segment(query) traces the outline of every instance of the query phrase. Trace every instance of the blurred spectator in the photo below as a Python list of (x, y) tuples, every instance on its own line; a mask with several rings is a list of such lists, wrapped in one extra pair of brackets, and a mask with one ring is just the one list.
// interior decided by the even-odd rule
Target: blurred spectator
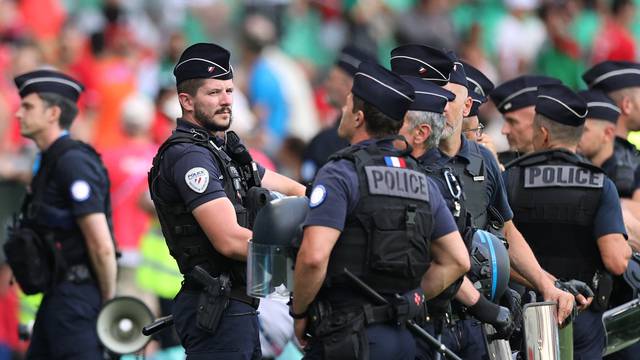
[(175, 87), (173, 84), (172, 86), (161, 88), (156, 96), (155, 105), (155, 116), (150, 131), (151, 139), (155, 144), (160, 145), (170, 136), (176, 125), (176, 120), (182, 115)]
[(537, 59), (537, 72), (560, 79), (566, 85), (574, 89), (581, 88), (583, 83), (581, 76), (585, 69), (582, 59), (581, 49), (578, 44), (570, 35), (569, 26), (572, 21), (572, 17), (567, 5), (567, 0), (562, 1), (544, 3), (539, 10), (540, 17), (544, 23), (547, 31), (548, 37)]
[(634, 61), (637, 56), (637, 50), (634, 39), (631, 33), (630, 28), (634, 20), (636, 8), (633, 0), (613, 0), (611, 3), (611, 10), (610, 15), (605, 17), (604, 23), (601, 29), (595, 38), (593, 45), (592, 63), (596, 64), (603, 61), (610, 60), (619, 60)]
[(452, 2), (448, 0), (420, 0), (414, 8), (402, 14), (398, 15), (396, 37), (399, 44), (424, 44), (438, 48), (455, 49), (458, 43), (458, 39), (450, 13)]
[(301, 180), (300, 172), (306, 143), (301, 139), (290, 135), (289, 137), (285, 138), (277, 156), (278, 172), (283, 175), (287, 176), (297, 181)]
[(532, 11), (538, 6), (538, 0), (503, 0), (509, 12), (500, 22), (497, 27), (496, 49), (498, 53), (498, 67), (501, 79), (507, 80), (529, 71), (546, 37), (546, 32), (543, 24), (538, 18), (532, 15)]

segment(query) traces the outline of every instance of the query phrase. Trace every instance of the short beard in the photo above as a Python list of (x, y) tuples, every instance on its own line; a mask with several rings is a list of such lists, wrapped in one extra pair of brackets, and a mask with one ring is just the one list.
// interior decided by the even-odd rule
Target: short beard
[[(224, 125), (218, 125), (213, 122), (213, 117), (209, 118), (204, 112), (201, 112), (197, 106), (194, 110), (194, 115), (195, 119), (199, 121), (203, 127), (212, 132), (225, 131), (229, 129), (232, 123), (233, 118), (231, 111), (229, 114), (229, 120), (228, 124)], [(224, 108), (214, 114), (214, 116), (221, 113)]]

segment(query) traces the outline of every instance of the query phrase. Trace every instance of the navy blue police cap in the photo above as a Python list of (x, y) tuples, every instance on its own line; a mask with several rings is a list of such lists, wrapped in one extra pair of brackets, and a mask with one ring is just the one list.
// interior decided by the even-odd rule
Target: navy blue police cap
[(592, 89), (579, 92), (578, 94), (586, 101), (588, 109), (587, 118), (607, 121), (616, 124), (621, 112), (620, 108), (616, 105), (614, 101), (610, 98), (601, 90)]
[(640, 63), (624, 61), (606, 61), (597, 64), (587, 71), (581, 76), (590, 89), (599, 89), (607, 93), (624, 88), (635, 87), (640, 87)]
[(554, 84), (550, 85), (542, 85), (538, 88), (537, 97), (535, 108), (536, 113), (543, 115), (553, 121), (566, 125), (576, 127), (584, 124), (587, 114), (587, 104), (584, 99), (567, 87), (561, 84)]
[(412, 76), (403, 75), (402, 78), (408, 82), (414, 89), (415, 97), (414, 101), (409, 108), (409, 110), (420, 111), (426, 111), (436, 113), (443, 113), (447, 103), (454, 100), (456, 96), (455, 94), (429, 81)]
[(60, 72), (52, 70), (37, 70), (17, 76), (13, 81), (18, 89), (20, 97), (23, 98), (32, 93), (55, 93), (76, 103), (80, 94), (84, 89), (83, 85), (69, 76)]
[(375, 58), (367, 52), (359, 48), (352, 45), (346, 45), (341, 51), (336, 60), (335, 65), (343, 70), (353, 77), (357, 71), (359, 66), (361, 62), (365, 61), (369, 62), (374, 63), (376, 62)]
[(209, 43), (197, 43), (185, 49), (173, 70), (173, 73), (176, 78), (176, 83), (179, 84), (185, 80), (196, 79), (212, 79), (227, 80), (233, 78), (233, 69), (230, 64), (230, 55), (229, 51), (215, 44)]
[(530, 75), (523, 75), (503, 83), (495, 88), (490, 94), (491, 99), (502, 114), (530, 106), (536, 105), (538, 86), (552, 84), (561, 84), (560, 80), (546, 76)]
[(354, 81), (352, 89), (352, 94), (372, 105), (392, 119), (402, 122), (407, 111), (413, 102), (415, 97), (413, 87), (399, 76), (386, 69), (379, 65), (367, 62), (362, 62), (359, 67), (357, 72), (354, 77)]
[(446, 85), (450, 80), (450, 76), (454, 65), (452, 60), (445, 52), (429, 46), (409, 44), (400, 46), (392, 50), (390, 61), (392, 71), (400, 75), (405, 75), (419, 77), (423, 79), (431, 81), (440, 86)]
[(466, 62), (462, 61), (465, 70), (468, 92), (473, 101), (471, 109), (468, 117), (477, 116), (480, 105), (488, 101), (488, 96), (494, 88), (494, 84), (480, 71)]
[(453, 62), (453, 67), (450, 78), (449, 82), (461, 85), (467, 88), (467, 77), (464, 66), (460, 59), (458, 57), (456, 53), (452, 51), (447, 51), (447, 55)]

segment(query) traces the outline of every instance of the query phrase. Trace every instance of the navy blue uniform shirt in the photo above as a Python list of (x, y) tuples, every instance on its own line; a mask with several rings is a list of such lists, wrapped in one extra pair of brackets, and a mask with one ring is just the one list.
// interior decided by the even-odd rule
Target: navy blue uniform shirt
[[(106, 200), (109, 193), (108, 176), (103, 166), (95, 156), (83, 148), (71, 148), (62, 154), (57, 161), (54, 169), (49, 173), (42, 202), (55, 208), (68, 210), (73, 220), (78, 217), (93, 213), (107, 213)], [(42, 162), (40, 170), (44, 168), (47, 162), (52, 161), (48, 157), (52, 149), (60, 145), (62, 140), (67, 139), (69, 135), (64, 135), (55, 141), (48, 150), (42, 153)]]
[[(167, 149), (160, 164), (160, 173), (156, 190), (160, 198), (169, 203), (183, 203), (188, 211), (192, 211), (200, 205), (219, 198), (226, 197), (224, 190), (224, 178), (218, 162), (210, 150), (202, 146), (190, 143), (179, 143), (171, 146)], [(183, 119), (178, 119), (177, 128), (189, 131), (194, 128), (206, 131), (202, 128)], [(223, 147), (223, 139), (216, 137), (212, 140), (219, 147)], [(258, 164), (260, 179), (264, 176), (265, 169)]]
[(301, 169), (301, 177), (303, 182), (307, 183), (312, 182), (319, 168), (325, 165), (332, 154), (348, 146), (349, 142), (339, 137), (338, 132), (338, 127), (340, 122), (340, 118), (338, 118), (335, 125), (318, 133), (310, 142), (305, 150), (303, 157), (303, 161)]
[[(322, 194), (322, 198), (315, 198), (312, 193), (310, 204), (310, 211), (303, 226), (321, 226), (330, 227), (342, 231), (344, 227), (347, 216), (353, 212), (360, 196), (357, 173), (353, 162), (345, 159), (331, 161), (319, 170), (314, 183), (314, 190), (321, 187), (325, 190), (316, 194)], [(436, 239), (457, 230), (457, 226), (438, 189), (432, 179), (428, 178), (428, 189), (430, 196), (429, 202), (434, 221), (431, 239)], [(351, 146), (364, 147), (375, 140), (367, 140)]]
[[(486, 187), (487, 191), (485, 195), (488, 199), (488, 203), (498, 210), (504, 220), (509, 222), (513, 217), (513, 213), (509, 205), (505, 185), (498, 164), (492, 153), (487, 148), (482, 145), (478, 144), (482, 158), (484, 159), (484, 163), (486, 170)], [(421, 163), (428, 164), (434, 164), (442, 166), (446, 166), (453, 161), (461, 161), (469, 164), (472, 150), (469, 144), (469, 140), (462, 136), (462, 143), (459, 152), (453, 157), (449, 157), (437, 148), (433, 148), (429, 150), (419, 159)]]
[[(603, 163), (601, 167), (608, 176), (612, 178), (616, 176), (615, 172), (616, 172), (618, 158), (614, 150), (614, 154)], [(634, 145), (622, 138), (616, 136), (615, 140), (615, 144), (616, 148), (620, 147), (625, 148), (633, 152), (637, 151)], [(634, 189), (631, 194), (632, 195), (634, 191), (640, 188), (640, 166), (637, 166), (634, 171), (633, 188)]]

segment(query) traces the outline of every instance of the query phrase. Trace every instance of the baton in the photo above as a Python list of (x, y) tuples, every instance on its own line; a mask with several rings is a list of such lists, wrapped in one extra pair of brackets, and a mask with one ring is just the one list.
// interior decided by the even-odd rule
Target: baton
[(153, 322), (151, 324), (147, 325), (142, 328), (142, 334), (146, 336), (150, 336), (162, 330), (167, 327), (171, 326), (174, 322), (173, 315), (167, 315), (169, 316), (162, 317), (157, 319)]
[[(413, 333), (427, 341), (432, 347), (436, 348), (438, 352), (443, 354), (447, 357), (454, 360), (463, 360), (443, 344), (423, 329), (412, 320), (407, 320), (406, 324)], [(389, 305), (389, 302), (377, 292), (360, 279), (346, 268), (344, 268), (344, 272), (351, 281), (352, 281), (371, 298), (375, 300), (380, 305)]]

